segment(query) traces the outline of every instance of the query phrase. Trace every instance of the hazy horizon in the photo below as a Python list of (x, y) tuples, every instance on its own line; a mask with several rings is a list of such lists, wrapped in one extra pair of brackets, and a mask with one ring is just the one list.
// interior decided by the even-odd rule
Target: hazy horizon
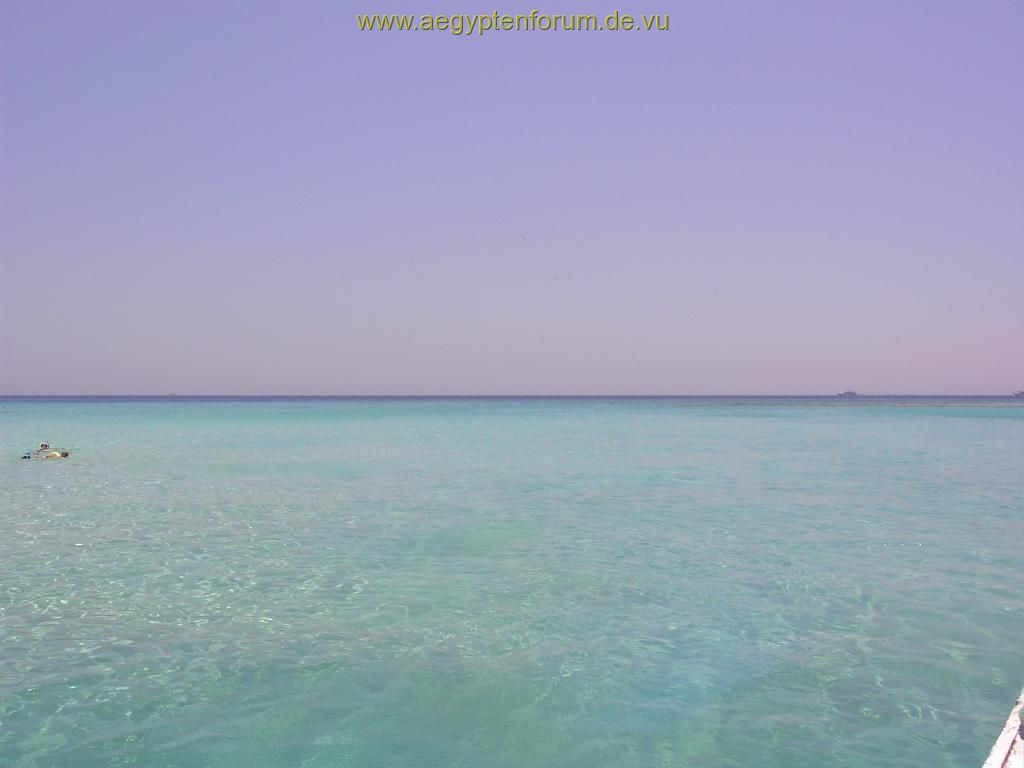
[[(700, 399), (805, 398), (809, 399), (846, 398), (846, 393), (807, 392), (743, 393), (613, 393), (574, 394), (570, 393), (518, 393), (512, 392), (492, 394), (468, 393), (396, 393), (392, 394), (370, 393), (282, 393), (270, 394), (248, 393), (113, 393), (77, 393), (56, 394), (48, 393), (20, 394), (0, 394), (0, 399), (168, 399), (172, 398), (193, 399), (444, 399)], [(854, 397), (863, 399), (916, 398), (1000, 399), (1021, 397), (1014, 392), (989, 394), (936, 392), (900, 393), (855, 392)]]
[[(356, 13), (405, 11), (344, 2), (158, 5), (102, 0), (82, 5), (7, 3), (0, 10), (0, 388), (9, 395), (139, 394), (352, 395), (658, 395), (900, 393), (1003, 396), (1024, 388), (1024, 101), (1014, 98), (1024, 66), (1024, 4), (1007, 1), (821, 5), (797, 0), (780, 4), (631, 2), (607, 7), (577, 2), (540, 7), (546, 13), (671, 14), (669, 32), (499, 32), (465, 38), (438, 32), (361, 32)], [(526, 3), (466, 3), (414, 8), (416, 13), (529, 12)]]

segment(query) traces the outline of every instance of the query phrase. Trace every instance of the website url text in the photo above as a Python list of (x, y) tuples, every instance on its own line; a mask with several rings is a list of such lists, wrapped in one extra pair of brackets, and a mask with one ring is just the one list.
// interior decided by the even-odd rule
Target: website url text
[(457, 36), (480, 35), (495, 31), (669, 31), (669, 14), (639, 15), (639, 18), (615, 10), (602, 20), (595, 14), (544, 14), (534, 10), (527, 14), (503, 14), (496, 11), (490, 14), (422, 15), (374, 14), (356, 14), (357, 27), (363, 31), (442, 31)]

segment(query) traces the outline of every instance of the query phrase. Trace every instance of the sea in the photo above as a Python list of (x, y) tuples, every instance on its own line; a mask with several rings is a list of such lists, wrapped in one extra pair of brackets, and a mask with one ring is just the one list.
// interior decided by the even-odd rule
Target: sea
[[(167, 398), (0, 398), (0, 765), (12, 768), (617, 768), (722, 767), (977, 768), (987, 755), (1024, 681), (1024, 399), (987, 397), (727, 398)], [(67, 460), (27, 461), (19, 457), (43, 441), (71, 451)]]

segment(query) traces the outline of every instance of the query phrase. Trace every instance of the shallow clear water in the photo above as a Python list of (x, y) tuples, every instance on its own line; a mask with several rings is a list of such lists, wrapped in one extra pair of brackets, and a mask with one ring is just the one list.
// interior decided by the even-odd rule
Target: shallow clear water
[[(905, 399), (129, 400), (7, 399), (0, 409), (0, 766), (75, 766), (417, 766), (978, 766), (989, 749), (1024, 678), (1024, 548), (1024, 409), (1012, 400)], [(43, 439), (74, 451), (67, 461), (18, 461), (18, 455)]]

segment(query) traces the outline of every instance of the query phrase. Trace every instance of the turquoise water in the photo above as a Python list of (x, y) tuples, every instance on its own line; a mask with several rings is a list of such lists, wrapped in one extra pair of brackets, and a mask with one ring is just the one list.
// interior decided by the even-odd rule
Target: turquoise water
[[(1024, 680), (1024, 547), (1024, 408), (1011, 399), (825, 399), (193, 400), (0, 400), (0, 765), (16, 767), (539, 766), (980, 766)], [(19, 454), (44, 439), (73, 451), (68, 461), (18, 461)]]

